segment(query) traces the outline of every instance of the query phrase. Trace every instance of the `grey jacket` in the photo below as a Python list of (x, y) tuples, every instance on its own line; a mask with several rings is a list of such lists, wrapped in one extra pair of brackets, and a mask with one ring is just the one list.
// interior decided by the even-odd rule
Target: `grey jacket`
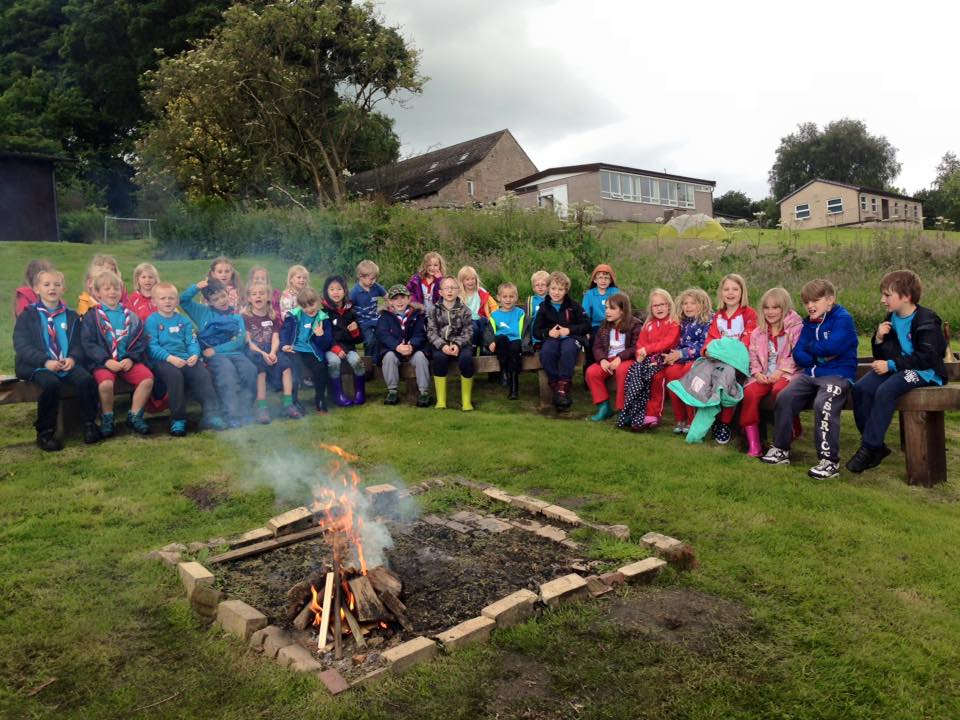
[(728, 406), (737, 404), (742, 398), (742, 388), (737, 379), (737, 372), (735, 368), (720, 360), (708, 357), (701, 357), (695, 361), (686, 375), (678, 381), (685, 391), (683, 399), (689, 405), (699, 407), (714, 405)]
[(429, 343), (437, 349), (449, 344), (455, 344), (462, 349), (470, 347), (473, 334), (473, 322), (470, 310), (457, 298), (452, 309), (447, 310), (442, 300), (434, 304), (430, 309), (427, 316), (427, 338)]

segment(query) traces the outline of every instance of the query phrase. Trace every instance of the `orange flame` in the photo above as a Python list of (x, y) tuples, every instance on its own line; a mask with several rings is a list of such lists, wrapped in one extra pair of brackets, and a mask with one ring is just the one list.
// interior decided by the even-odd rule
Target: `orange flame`
[(309, 606), (311, 611), (315, 612), (315, 617), (312, 624), (317, 626), (321, 625), (323, 608), (318, 601), (318, 594), (316, 589), (312, 584), (311, 586), (312, 599)]
[(337, 455), (348, 462), (354, 462), (359, 460), (359, 456), (348, 452), (338, 446), (319, 442), (318, 447), (333, 453)]
[[(327, 531), (340, 534), (345, 541), (343, 549), (356, 555), (361, 574), (366, 575), (367, 569), (361, 537), (363, 526), (362, 519), (356, 511), (356, 501), (359, 496), (361, 478), (347, 463), (357, 460), (358, 456), (349, 453), (337, 446), (320, 443), (319, 447), (332, 453), (344, 461), (332, 460), (330, 470), (330, 478), (328, 486), (315, 488), (315, 495), (311, 510), (318, 516), (318, 524)], [(352, 560), (352, 556), (345, 558), (336, 558), (340, 563), (345, 565)]]

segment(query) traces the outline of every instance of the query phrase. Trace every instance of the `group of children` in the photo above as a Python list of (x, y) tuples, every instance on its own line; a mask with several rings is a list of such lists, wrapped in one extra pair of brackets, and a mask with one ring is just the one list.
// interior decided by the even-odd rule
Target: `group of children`
[[(443, 257), (431, 251), (406, 285), (380, 286), (378, 265), (367, 259), (358, 264), (353, 288), (340, 276), (329, 277), (317, 293), (304, 266), (290, 267), (284, 290), (273, 289), (266, 268), (253, 267), (244, 286), (229, 258), (215, 258), (206, 277), (181, 292), (146, 262), (133, 272), (134, 291), (128, 295), (115, 259), (104, 254), (93, 257), (76, 313), (64, 304), (64, 276), (47, 262), (33, 261), (27, 269), (25, 286), (16, 291), (14, 340), (17, 376), (40, 385), (36, 440), (45, 451), (63, 447), (55, 432), (61, 384), (73, 385), (82, 404), (84, 442), (93, 443), (115, 434), (114, 387), (118, 377), (134, 387), (127, 424), (135, 433), (150, 433), (143, 414), (169, 408), (171, 435), (185, 435), (187, 395), (201, 403), (203, 427), (220, 430), (253, 422), (269, 423), (268, 390), (281, 391), (283, 415), (296, 420), (305, 414), (298, 388), (312, 383), (316, 411), (326, 413), (328, 395), (339, 408), (364, 404), (367, 373), (359, 347), (380, 366), (387, 389), (384, 404), (397, 405), (401, 365), (412, 366), (419, 392), (417, 407), (447, 407), (447, 375), (453, 363), (460, 370), (461, 409), (471, 411), (475, 353), (496, 354), (508, 397), (516, 400), (523, 353), (538, 353), (559, 412), (570, 409), (572, 383), (581, 351), (586, 351), (585, 381), (596, 407), (592, 422), (617, 416), (618, 427), (640, 433), (659, 426), (667, 397), (673, 406), (675, 433), (697, 442), (712, 428), (716, 443), (728, 443), (735, 417), (747, 441), (748, 454), (772, 465), (789, 463), (789, 447), (802, 431), (797, 414), (812, 405), (818, 462), (809, 475), (825, 479), (839, 474), (839, 415), (852, 388), (861, 446), (846, 466), (855, 473), (876, 466), (890, 452), (883, 441), (899, 396), (913, 388), (946, 382), (945, 344), (939, 316), (920, 305), (921, 280), (909, 270), (890, 273), (881, 280), (882, 300), (889, 314), (874, 334), (872, 371), (856, 383), (858, 337), (852, 317), (836, 300), (834, 285), (823, 279), (808, 282), (800, 293), (808, 317), (801, 320), (786, 289), (776, 287), (762, 294), (759, 314), (750, 307), (745, 280), (734, 273), (723, 278), (717, 292), (715, 313), (709, 295), (700, 288), (685, 289), (676, 300), (661, 287), (650, 292), (645, 313), (635, 314), (629, 297), (617, 288), (614, 268), (602, 263), (593, 272), (581, 304), (570, 296), (571, 280), (562, 272), (537, 271), (531, 278), (533, 293), (522, 308), (516, 285), (502, 282), (493, 298), (471, 266), (449, 275)], [(775, 399), (774, 442), (764, 454), (760, 439), (760, 404), (768, 395)], [(342, 377), (348, 370), (353, 376), (353, 396), (346, 394)]]

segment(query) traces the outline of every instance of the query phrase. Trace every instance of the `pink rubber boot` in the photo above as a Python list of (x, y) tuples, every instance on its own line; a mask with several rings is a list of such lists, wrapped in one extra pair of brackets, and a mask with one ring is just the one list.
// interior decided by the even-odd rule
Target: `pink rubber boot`
[(759, 458), (762, 454), (762, 449), (760, 439), (759, 427), (756, 423), (745, 427), (743, 429), (748, 442), (748, 449), (747, 453), (749, 456)]

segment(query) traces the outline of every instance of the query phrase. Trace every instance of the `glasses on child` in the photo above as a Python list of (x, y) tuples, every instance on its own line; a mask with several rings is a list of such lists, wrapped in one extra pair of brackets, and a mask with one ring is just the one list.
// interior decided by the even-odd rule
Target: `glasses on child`
[(669, 303), (658, 303), (651, 305), (651, 308), (656, 308), (669, 307)]

